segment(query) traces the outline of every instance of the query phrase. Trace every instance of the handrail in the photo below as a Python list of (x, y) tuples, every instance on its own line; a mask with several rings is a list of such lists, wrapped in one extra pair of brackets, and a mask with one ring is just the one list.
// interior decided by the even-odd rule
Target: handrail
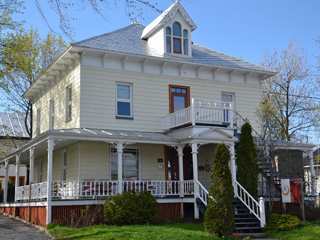
[(208, 191), (206, 189), (199, 181), (200, 180), (196, 180), (196, 184), (198, 184), (199, 188), (198, 187), (199, 192), (196, 192), (197, 197), (199, 197), (199, 198), (205, 205), (206, 207), (208, 203), (208, 198), (209, 198), (215, 201), (215, 199), (211, 196), (210, 196)]
[(238, 198), (249, 210), (260, 222), (261, 227), (264, 227), (266, 222), (265, 217), (264, 202), (263, 197), (262, 199), (261, 197), (259, 202), (254, 199), (245, 189), (239, 182), (235, 180), (236, 186), (236, 195)]

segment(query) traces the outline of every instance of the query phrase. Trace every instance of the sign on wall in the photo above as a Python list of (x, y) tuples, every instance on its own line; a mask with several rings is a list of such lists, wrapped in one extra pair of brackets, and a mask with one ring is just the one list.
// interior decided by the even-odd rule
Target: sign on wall
[(301, 185), (302, 181), (299, 177), (298, 179), (281, 179), (281, 184), (282, 202), (285, 203), (300, 203), (301, 201)]
[(291, 203), (291, 199), (290, 184), (290, 179), (281, 179), (281, 186), (282, 202), (285, 203)]

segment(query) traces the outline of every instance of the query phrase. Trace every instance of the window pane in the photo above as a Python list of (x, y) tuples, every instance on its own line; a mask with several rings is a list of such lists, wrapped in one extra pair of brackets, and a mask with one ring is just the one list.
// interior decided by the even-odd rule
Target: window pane
[(189, 40), (185, 39), (183, 41), (184, 55), (188, 55), (188, 41)]
[(117, 98), (128, 99), (130, 99), (130, 86), (128, 85), (122, 85), (118, 84), (117, 87)]
[(171, 88), (171, 92), (175, 93), (176, 92), (176, 88)]
[[(137, 180), (139, 177), (139, 150), (137, 149), (124, 149), (123, 152), (123, 178), (126, 180)], [(114, 147), (111, 150), (111, 179), (113, 180), (117, 180), (118, 178), (117, 170), (118, 168), (117, 155), (117, 151)]]
[(181, 37), (181, 27), (179, 23), (175, 22), (173, 25), (173, 36), (176, 36)]
[(117, 115), (126, 116), (131, 116), (130, 103), (128, 102), (119, 102), (118, 100), (117, 105)]
[(177, 39), (175, 38), (173, 39), (174, 43), (173, 42), (174, 46), (174, 52), (177, 53), (181, 53), (181, 39)]
[(185, 94), (187, 93), (186, 89), (182, 89), (182, 93)]
[(166, 37), (166, 42), (167, 52), (170, 53), (171, 53), (171, 37), (169, 36), (170, 37)]
[(185, 108), (186, 107), (185, 104), (185, 97), (183, 96), (174, 96), (174, 112), (178, 111)]
[(171, 30), (168, 26), (166, 29), (166, 35), (171, 35)]
[(181, 90), (183, 89), (177, 88), (177, 93), (181, 93)]
[(232, 99), (232, 95), (230, 94), (222, 94), (222, 102), (233, 102)]
[(187, 30), (184, 30), (183, 32), (183, 36), (184, 38), (188, 38), (188, 34)]

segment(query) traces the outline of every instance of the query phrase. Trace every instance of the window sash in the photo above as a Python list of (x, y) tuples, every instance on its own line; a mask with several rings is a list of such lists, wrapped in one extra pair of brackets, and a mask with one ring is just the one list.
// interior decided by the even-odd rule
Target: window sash
[[(129, 84), (118, 83), (116, 86), (116, 116), (125, 117), (132, 117), (132, 86), (133, 85)], [(120, 91), (123, 91), (123, 89), (121, 90), (120, 87), (120, 86), (124, 86), (129, 87), (129, 89), (128, 96), (126, 96), (125, 94), (118, 92)]]
[(66, 88), (66, 121), (70, 121), (71, 120), (72, 106), (72, 90), (71, 86)]
[(176, 53), (182, 54), (180, 53), (182, 53), (181, 38), (178, 38), (174, 37), (173, 40), (173, 52)]

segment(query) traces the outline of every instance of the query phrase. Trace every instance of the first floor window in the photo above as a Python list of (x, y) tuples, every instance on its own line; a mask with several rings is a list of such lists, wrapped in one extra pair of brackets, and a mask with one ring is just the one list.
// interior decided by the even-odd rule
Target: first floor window
[(67, 160), (67, 154), (66, 150), (63, 150), (61, 153), (61, 180), (64, 181), (66, 180), (66, 176)]
[(116, 96), (116, 115), (122, 117), (132, 117), (132, 85), (119, 83), (118, 85), (117, 83)]
[(42, 182), (42, 177), (43, 173), (42, 175), (43, 171), (42, 170), (43, 166), (43, 162), (42, 157), (40, 160), (39, 158), (38, 165), (38, 183)]
[[(124, 180), (138, 180), (139, 178), (139, 158), (140, 160), (139, 153), (139, 149), (137, 148), (126, 148), (123, 150), (122, 163), (123, 171), (123, 176), (122, 176)], [(111, 179), (114, 180), (118, 180), (118, 158), (117, 149), (115, 148), (111, 148)]]

